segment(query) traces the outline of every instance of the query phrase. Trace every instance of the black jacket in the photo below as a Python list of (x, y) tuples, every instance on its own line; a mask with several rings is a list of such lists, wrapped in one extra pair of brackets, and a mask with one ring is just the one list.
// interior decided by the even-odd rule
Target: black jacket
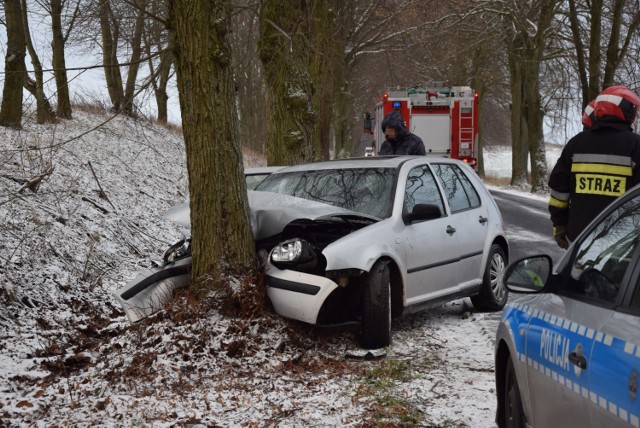
[(383, 131), (388, 127), (396, 129), (397, 135), (394, 140), (384, 140), (378, 153), (380, 155), (427, 155), (423, 141), (417, 136), (409, 131), (405, 126), (400, 112), (394, 110), (387, 115), (382, 122), (381, 126)]
[(573, 241), (585, 227), (608, 205), (615, 199), (640, 181), (640, 135), (633, 133), (629, 124), (607, 117), (599, 118), (591, 129), (584, 130), (569, 140), (550, 175), (548, 183), (550, 190), (549, 210), (554, 227), (563, 226), (567, 228), (567, 237)]

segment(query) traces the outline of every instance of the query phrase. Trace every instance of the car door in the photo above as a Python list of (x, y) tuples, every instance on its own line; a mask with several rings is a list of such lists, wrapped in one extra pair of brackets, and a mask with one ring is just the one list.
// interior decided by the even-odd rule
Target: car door
[(441, 193), (436, 183), (436, 179), (427, 165), (411, 168), (407, 176), (404, 199), (404, 211), (411, 212), (416, 204), (430, 204), (438, 206), (442, 214), (440, 218), (412, 223), (404, 226), (399, 236), (404, 248), (407, 272), (406, 305), (410, 305), (437, 298), (447, 293), (448, 289), (458, 284), (459, 280), (458, 271), (458, 234), (452, 232), (451, 219), (446, 211)]
[(572, 256), (556, 277), (557, 282), (552, 285), (552, 292), (543, 297), (533, 311), (527, 334), (527, 375), (531, 399), (534, 426), (593, 426), (593, 413), (629, 414), (629, 409), (621, 406), (621, 389), (614, 390), (611, 385), (614, 360), (622, 355), (625, 346), (610, 329), (612, 317), (624, 296), (632, 255), (636, 252), (639, 232), (636, 224), (640, 224), (640, 212), (630, 215), (629, 206), (622, 205), (589, 230), (572, 249)]
[(640, 399), (638, 395), (638, 389), (640, 366), (640, 269), (638, 265), (640, 234), (640, 196), (626, 202), (611, 214), (608, 228), (600, 230), (610, 244), (609, 250), (605, 254), (606, 259), (599, 271), (600, 281), (606, 281), (608, 287), (615, 287), (620, 283), (620, 294), (624, 291), (625, 297), (620, 305), (616, 305), (609, 319), (597, 333), (589, 362), (589, 407), (592, 427), (611, 427), (625, 425), (640, 426)]
[(441, 163), (434, 163), (433, 167), (436, 175), (439, 179), (444, 190), (451, 212), (451, 225), (456, 231), (460, 247), (459, 280), (462, 286), (466, 284), (476, 284), (481, 281), (484, 270), (482, 264), (484, 251), (488, 230), (488, 209), (486, 204), (482, 204), (478, 193), (461, 168), (455, 164)]

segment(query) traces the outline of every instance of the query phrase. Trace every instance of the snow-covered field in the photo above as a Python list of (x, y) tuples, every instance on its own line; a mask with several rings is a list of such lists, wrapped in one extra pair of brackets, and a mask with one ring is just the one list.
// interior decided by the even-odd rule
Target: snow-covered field
[[(493, 427), (495, 407), (492, 346), (497, 314), (474, 313), (463, 299), (400, 320), (393, 325), (393, 343), (383, 358), (353, 358), (359, 347), (351, 333), (318, 331), (284, 320), (265, 311), (249, 320), (222, 315), (220, 307), (186, 305), (182, 298), (153, 318), (131, 326), (111, 294), (180, 237), (176, 227), (161, 216), (168, 208), (185, 200), (187, 180), (183, 147), (179, 133), (148, 123), (118, 117), (100, 126), (96, 131), (83, 135), (87, 131), (109, 117), (76, 110), (74, 120), (44, 127), (28, 123), (21, 132), (0, 128), (0, 394), (0, 426), (279, 426), (362, 426)], [(502, 177), (511, 154), (493, 151), (486, 164), (487, 174)], [(245, 166), (259, 166), (260, 158), (245, 156)]]

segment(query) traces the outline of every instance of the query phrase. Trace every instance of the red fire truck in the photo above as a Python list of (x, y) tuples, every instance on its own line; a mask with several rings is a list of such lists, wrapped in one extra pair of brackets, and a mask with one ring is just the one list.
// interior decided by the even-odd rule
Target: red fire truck
[(475, 167), (477, 163), (478, 119), (478, 94), (471, 88), (467, 86), (448, 86), (437, 85), (429, 87), (415, 87), (385, 91), (377, 102), (376, 107), (373, 130), (375, 145), (379, 148), (384, 140), (384, 134), (379, 126), (386, 115), (393, 110), (400, 111), (408, 129), (423, 140), (427, 154), (441, 155), (462, 160)]

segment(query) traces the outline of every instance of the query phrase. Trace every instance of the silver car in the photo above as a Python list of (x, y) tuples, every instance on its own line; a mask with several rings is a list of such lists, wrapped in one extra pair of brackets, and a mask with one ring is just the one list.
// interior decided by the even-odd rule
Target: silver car
[(260, 184), (266, 177), (272, 173), (277, 171), (283, 168), (282, 166), (267, 166), (263, 167), (258, 167), (246, 168), (244, 172), (246, 184), (248, 190), (254, 190), (258, 184)]
[(496, 421), (500, 427), (595, 427), (640, 426), (640, 399), (638, 393), (640, 357), (640, 187), (636, 186), (617, 200), (589, 225), (569, 248), (554, 270), (549, 255), (529, 257), (515, 262), (504, 272), (503, 284), (512, 292), (529, 293), (506, 306), (497, 330), (495, 349), (495, 367), (498, 404)]
[[(315, 325), (353, 325), (359, 329), (362, 347), (377, 348), (389, 345), (391, 338), (391, 318), (456, 298), (470, 296), (474, 305), (481, 310), (501, 310), (507, 302), (507, 291), (497, 280), (507, 263), (508, 245), (501, 215), (493, 199), (475, 172), (463, 162), (446, 158), (405, 156), (401, 157), (370, 157), (322, 162), (285, 168), (270, 175), (255, 189), (260, 192), (274, 192), (289, 198), (284, 207), (281, 201), (279, 213), (287, 212), (291, 215), (275, 229), (256, 237), (258, 246), (264, 249), (268, 296), (277, 314)], [(268, 220), (260, 221), (260, 208), (254, 203), (252, 207), (252, 222), (259, 224), (274, 223), (278, 217), (272, 209)], [(299, 216), (292, 214), (305, 207), (308, 213)]]

